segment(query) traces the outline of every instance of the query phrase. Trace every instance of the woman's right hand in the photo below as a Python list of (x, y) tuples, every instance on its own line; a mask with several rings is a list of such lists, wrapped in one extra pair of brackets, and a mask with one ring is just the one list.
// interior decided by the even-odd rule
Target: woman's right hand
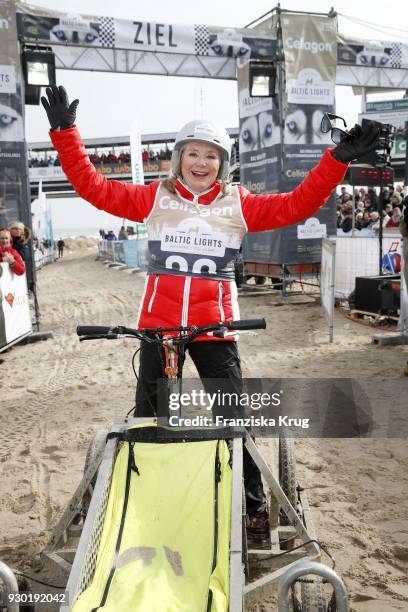
[(76, 110), (79, 103), (79, 99), (75, 99), (70, 105), (69, 103), (67, 94), (65, 89), (62, 85), (58, 87), (54, 85), (46, 89), (47, 98), (41, 96), (41, 102), (47, 113), (51, 128), (51, 130), (56, 130), (57, 128), (64, 129), (71, 127), (75, 123), (76, 115)]
[(9, 253), (5, 253), (3, 257), (3, 262), (8, 263), (11, 267), (15, 262), (14, 257)]

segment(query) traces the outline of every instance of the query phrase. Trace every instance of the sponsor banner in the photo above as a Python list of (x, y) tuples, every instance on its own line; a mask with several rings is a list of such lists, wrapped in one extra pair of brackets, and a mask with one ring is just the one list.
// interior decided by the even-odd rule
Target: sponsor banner
[(52, 244), (53, 239), (52, 216), (51, 205), (50, 201), (46, 199), (46, 194), (40, 190), (39, 197), (34, 200), (31, 204), (32, 218), (32, 225), (33, 237), (38, 240), (38, 244), (43, 244), (44, 239)]
[[(371, 68), (404, 69), (408, 68), (408, 44), (399, 42), (393, 42), (365, 40), (360, 41), (348, 40), (343, 36), (339, 36), (338, 49), (338, 64), (343, 65), (350, 65)], [(368, 83), (364, 86), (369, 86), (372, 84)]]
[[(271, 193), (291, 191), (306, 177), (310, 169), (315, 166), (330, 143), (330, 135), (320, 133), (320, 124), (324, 112), (333, 112), (336, 63), (336, 21), (325, 17), (309, 19), (305, 16), (285, 14), (282, 18), (283, 43), (285, 48), (287, 84), (286, 90), (289, 103), (285, 103), (285, 116), (278, 107), (278, 98), (250, 98), (249, 93), (248, 66), (238, 68), (240, 126), (240, 159), (241, 181), (252, 193)], [(267, 232), (250, 233), (246, 236), (243, 243), (243, 257), (245, 262), (287, 264), (320, 262), (322, 236), (335, 234), (335, 201), (333, 196), (326, 205), (316, 213), (310, 222)], [(319, 76), (307, 77), (306, 87), (304, 70), (318, 72)], [(302, 89), (301, 95), (294, 89), (297, 82)]]
[[(15, 2), (11, 0), (0, 0), (0, 7), (0, 227), (5, 226), (15, 220), (22, 221), (26, 226), (31, 228), (31, 217), (28, 196), (27, 182), (26, 157), (24, 139), (22, 89), (22, 79), (16, 22)], [(27, 273), (31, 284), (33, 263), (27, 265)]]
[[(0, 5), (0, 151), (4, 152), (3, 147), (5, 143), (13, 144), (23, 141), (24, 137), (22, 100), (21, 102), (21, 72), (16, 23), (15, 3), (11, 0), (1, 0)], [(9, 157), (0, 153), (0, 167), (7, 166)], [(14, 152), (12, 148), (5, 153)]]
[(25, 274), (20, 277), (11, 272), (8, 264), (0, 263), (0, 351), (18, 339), (32, 332), (28, 298), (27, 284)]
[(279, 123), (280, 118), (277, 98), (252, 98), (249, 94), (249, 72), (248, 63), (243, 63), (237, 67), (239, 102), (239, 122), (240, 126), (239, 143), (240, 173), (241, 182), (251, 193), (272, 193), (278, 191), (281, 169), (281, 131)]
[(15, 66), (9, 65), (0, 65), (0, 93), (9, 94), (15, 94), (17, 89), (16, 86), (16, 77)]
[(130, 136), (131, 167), (132, 176), (132, 180), (133, 184), (143, 185), (144, 183), (143, 166), (142, 155), (141, 136), (139, 119), (135, 119), (131, 125)]
[[(33, 167), (29, 169), (29, 177), (30, 181), (49, 180), (68, 180), (65, 174), (60, 166), (50, 166), (48, 167)], [(130, 175), (132, 172), (132, 168), (131, 164), (122, 163), (118, 164), (96, 164), (95, 167), (101, 174), (107, 175), (113, 177), (123, 175)], [(143, 174), (168, 174), (170, 169), (170, 160), (160, 160), (158, 161), (151, 161), (143, 162)]]
[(113, 261), (117, 263), (121, 263), (125, 264), (125, 254), (122, 241), (112, 241), (113, 257)]
[[(282, 18), (283, 45), (285, 50), (286, 92), (287, 102), (283, 122), (283, 149), (284, 165), (280, 178), (279, 191), (284, 192), (292, 191), (306, 177), (308, 173), (319, 161), (327, 146), (331, 144), (330, 135), (320, 132), (321, 120), (325, 112), (333, 112), (336, 65), (336, 56), (337, 24), (335, 19), (327, 17), (285, 14)], [(270, 236), (270, 262), (279, 264), (318, 263), (321, 257), (321, 238), (336, 233), (335, 200), (333, 195), (324, 206), (314, 214), (312, 218), (293, 226), (274, 231)]]
[[(245, 262), (264, 263), (270, 263), (282, 265), (286, 264), (290, 265), (300, 263), (319, 263), (321, 260), (321, 237), (317, 238), (308, 237), (304, 236), (299, 239), (298, 234), (298, 229), (296, 225), (292, 225), (277, 230), (261, 232), (254, 232), (246, 234), (243, 241), (243, 258)], [(328, 223), (318, 219), (317, 222), (325, 227), (327, 232)], [(331, 206), (326, 214), (327, 215), (333, 216)], [(319, 216), (323, 209), (321, 209), (315, 217)]]
[(326, 238), (327, 234), (327, 226), (323, 222), (322, 225), (316, 217), (312, 217), (307, 219), (303, 225), (297, 225), (297, 238), (301, 240), (303, 239), (320, 238)]
[(408, 116), (408, 99), (400, 99), (396, 100), (389, 100), (370, 102), (366, 102), (366, 112), (396, 112), (398, 113), (403, 112)]
[(49, 166), (45, 167), (35, 167), (29, 168), (29, 177), (30, 181), (35, 181), (53, 179), (58, 179), (67, 180), (66, 176), (61, 167), (59, 166)]
[(287, 102), (293, 104), (333, 105), (336, 75), (337, 55), (337, 19), (324, 16), (291, 14), (287, 13), (281, 17), (285, 62)]
[(123, 241), (112, 241), (102, 240), (99, 244), (99, 252), (102, 257), (112, 261), (126, 264), (127, 267), (142, 268), (146, 269), (148, 265), (148, 242), (147, 238), (139, 238), (139, 239)]
[[(364, 118), (395, 126), (398, 129), (404, 129), (405, 124), (408, 120), (408, 99), (406, 99), (366, 103), (366, 113), (359, 113), (359, 123)], [(405, 139), (397, 137), (394, 141), (391, 155), (394, 159), (398, 157), (405, 158), (406, 144)]]
[(223, 58), (265, 57), (271, 54), (271, 41), (267, 34), (257, 33), (252, 30), (216, 27), (199, 24), (192, 25), (170, 24), (148, 21), (126, 20), (103, 16), (90, 16), (66, 13), (66, 14), (41, 8), (28, 7), (24, 12), (18, 13), (18, 31), (20, 36), (27, 40), (43, 41), (55, 45), (108, 48), (165, 54), (186, 54), (194, 56), (225, 57)]

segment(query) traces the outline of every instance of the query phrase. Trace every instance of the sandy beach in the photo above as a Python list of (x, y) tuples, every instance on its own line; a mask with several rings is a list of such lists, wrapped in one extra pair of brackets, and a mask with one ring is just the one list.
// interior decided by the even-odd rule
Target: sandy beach
[[(0, 459), (0, 559), (22, 570), (43, 576), (40, 555), (58, 518), (81, 478), (86, 450), (93, 432), (117, 419), (122, 419), (133, 405), (135, 381), (130, 362), (138, 343), (130, 340), (79, 343), (75, 330), (77, 324), (113, 324), (134, 325), (144, 284), (144, 273), (110, 268), (96, 260), (97, 251), (90, 240), (68, 244), (63, 259), (38, 272), (39, 300), (43, 318), (40, 329), (53, 331), (53, 340), (16, 347), (1, 356)], [(317, 526), (319, 540), (327, 546), (336, 559), (336, 568), (349, 589), (351, 610), (355, 612), (394, 612), (408, 609), (408, 447), (406, 439), (326, 439), (301, 439), (297, 443), (298, 480), (307, 491)], [(269, 294), (253, 297), (244, 295), (240, 298), (241, 318), (267, 318), (266, 332), (243, 337), (239, 343), (245, 377), (338, 378), (384, 379), (388, 384), (408, 385), (402, 371), (408, 359), (408, 347), (380, 347), (372, 344), (373, 329), (351, 321), (336, 311), (334, 344), (329, 342), (323, 310), (315, 303), (282, 303)], [(248, 603), (252, 612), (273, 610), (273, 596), (266, 590), (264, 596)], [(187, 359), (185, 375), (195, 376), (195, 369)], [(399, 394), (402, 404), (408, 400)]]

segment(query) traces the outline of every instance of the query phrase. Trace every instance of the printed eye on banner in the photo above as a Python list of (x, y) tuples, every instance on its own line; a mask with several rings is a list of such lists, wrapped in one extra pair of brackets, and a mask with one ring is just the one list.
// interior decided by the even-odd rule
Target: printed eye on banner
[(66, 44), (99, 46), (101, 44), (99, 40), (99, 24), (85, 19), (79, 15), (69, 15), (54, 17), (39, 16), (35, 15), (17, 13), (17, 19), (18, 35), (28, 39), (33, 39)]
[(338, 43), (338, 60), (339, 64), (352, 65), (382, 68), (401, 68), (408, 67), (408, 45), (404, 45), (400, 43), (371, 43), (363, 44), (354, 42), (348, 43)]
[(240, 67), (246, 64), (249, 58), (259, 58), (272, 57), (276, 54), (277, 44), (276, 39), (263, 37), (248, 37), (247, 32), (243, 32), (232, 28), (226, 28), (222, 30), (218, 30), (213, 27), (209, 33), (208, 47), (199, 54), (212, 55), (223, 57), (236, 58)]

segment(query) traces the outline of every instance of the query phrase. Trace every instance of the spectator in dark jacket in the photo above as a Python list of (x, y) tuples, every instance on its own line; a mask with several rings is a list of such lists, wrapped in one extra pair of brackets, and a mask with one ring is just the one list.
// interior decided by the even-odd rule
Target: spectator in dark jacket
[(63, 253), (65, 245), (65, 243), (63, 239), (61, 237), (57, 242), (58, 253), (58, 257), (61, 258), (63, 257)]
[(124, 226), (121, 226), (118, 237), (119, 240), (128, 240), (128, 234)]
[(31, 230), (25, 226), (22, 222), (18, 221), (14, 221), (9, 224), (8, 228), (10, 232), (12, 240), (12, 246), (19, 254), (25, 262), (26, 267), (30, 265), (30, 256), (28, 242), (31, 238)]

